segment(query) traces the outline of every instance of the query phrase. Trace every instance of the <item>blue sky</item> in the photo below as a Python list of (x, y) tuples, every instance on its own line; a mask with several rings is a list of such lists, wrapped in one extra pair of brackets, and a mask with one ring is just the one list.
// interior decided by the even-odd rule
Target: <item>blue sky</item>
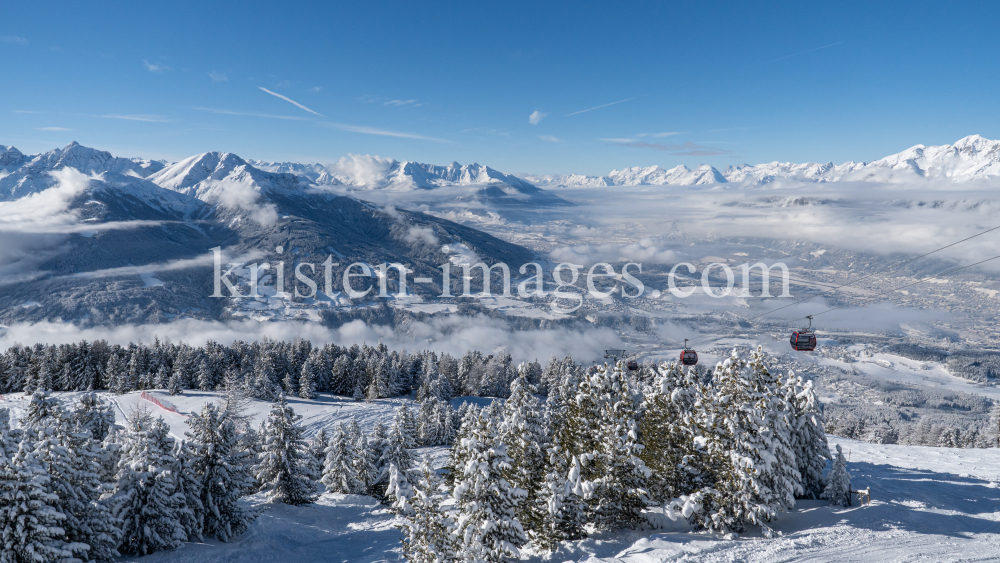
[(174, 159), (211, 150), (234, 152), (246, 158), (329, 162), (350, 152), (438, 163), (477, 161), (507, 172), (603, 174), (625, 166), (725, 165), (743, 162), (872, 160), (917, 144), (946, 144), (972, 133), (998, 138), (1000, 46), (995, 28), (997, 3), (888, 2), (690, 3), (643, 2), (269, 3), (18, 3), (6, 5), (0, 27), (0, 143), (37, 153), (75, 140), (119, 155)]

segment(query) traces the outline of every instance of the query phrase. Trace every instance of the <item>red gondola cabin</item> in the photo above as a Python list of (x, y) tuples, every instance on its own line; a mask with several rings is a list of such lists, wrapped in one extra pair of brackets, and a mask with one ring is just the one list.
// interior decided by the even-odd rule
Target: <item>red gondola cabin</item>
[(630, 371), (636, 371), (640, 368), (639, 367), (638, 363), (634, 360), (627, 362), (627, 369)]
[(810, 331), (797, 332), (792, 333), (790, 337), (790, 343), (793, 349), (797, 351), (812, 351), (816, 348), (817, 342), (815, 334)]
[(696, 351), (691, 349), (686, 349), (681, 351), (680, 356), (680, 364), (687, 366), (692, 366), (698, 364), (698, 356)]

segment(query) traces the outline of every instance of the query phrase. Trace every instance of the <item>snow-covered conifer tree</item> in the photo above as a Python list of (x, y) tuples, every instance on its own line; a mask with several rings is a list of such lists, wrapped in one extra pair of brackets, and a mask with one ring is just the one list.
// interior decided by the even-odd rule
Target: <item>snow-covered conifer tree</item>
[(365, 494), (365, 483), (358, 477), (356, 465), (357, 456), (354, 445), (347, 434), (345, 427), (342, 423), (334, 432), (325, 451), (326, 455), (322, 474), (321, 483), (326, 486), (327, 491), (346, 494)]
[(61, 561), (73, 558), (73, 552), (67, 548), (61, 523), (66, 517), (54, 507), (58, 501), (57, 495), (46, 491), (50, 479), (47, 474), (37, 461), (29, 440), (22, 440), (19, 446), (15, 444), (6, 428), (0, 430), (0, 446), (3, 450), (0, 460), (0, 543), (3, 547), (0, 559), (14, 563)]
[(656, 375), (653, 384), (644, 397), (642, 408), (643, 413), (639, 428), (644, 448), (640, 456), (651, 472), (647, 487), (651, 501), (662, 503), (668, 502), (682, 495), (690, 494), (700, 487), (710, 485), (705, 479), (705, 452), (694, 440), (701, 432), (696, 407), (703, 395), (695, 373), (689, 370), (686, 374), (676, 363), (666, 363), (654, 368)]
[[(457, 505), (457, 532), (461, 542), (461, 558), (470, 561), (510, 561), (519, 558), (520, 548), (528, 541), (525, 532), (516, 515), (519, 503), (527, 496), (525, 491), (511, 484), (509, 477), (512, 471), (512, 464), (505, 444), (500, 443), (492, 429), (487, 425), (478, 425), (462, 442), (469, 456), (455, 481), (453, 496)], [(484, 413), (479, 417), (483, 420), (489, 420), (489, 415)]]
[(848, 507), (852, 505), (850, 476), (846, 468), (846, 461), (843, 455), (841, 445), (836, 445), (836, 452), (831, 470), (826, 480), (826, 486), (822, 496), (833, 504)]
[(398, 514), (409, 515), (413, 515), (413, 508), (410, 504), (410, 500), (413, 494), (413, 491), (406, 471), (399, 470), (394, 463), (390, 463), (388, 474), (388, 483), (386, 493), (386, 501), (390, 506), (392, 510)]
[(394, 422), (387, 434), (378, 464), (381, 469), (381, 473), (378, 479), (376, 489), (376, 496), (383, 496), (385, 492), (385, 486), (388, 481), (388, 469), (390, 465), (395, 465), (399, 471), (409, 471), (413, 464), (413, 457), (412, 453), (407, 445), (408, 441), (400, 424)]
[(112, 514), (122, 522), (122, 537), (119, 551), (124, 554), (143, 555), (157, 551), (175, 549), (188, 539), (182, 521), (187, 510), (182, 493), (177, 492), (176, 479), (171, 470), (175, 462), (173, 458), (173, 439), (169, 437), (169, 430), (162, 418), (154, 421), (147, 415), (133, 416), (122, 438), (122, 454), (114, 490), (109, 502)]
[(304, 399), (314, 399), (316, 392), (316, 385), (314, 369), (313, 365), (309, 361), (303, 364), (299, 379), (299, 388), (298, 395)]
[(526, 528), (533, 529), (538, 526), (542, 518), (542, 507), (538, 501), (538, 495), (545, 478), (546, 454), (549, 444), (549, 440), (541, 402), (535, 395), (535, 388), (527, 381), (530, 374), (528, 365), (522, 363), (518, 368), (518, 376), (511, 385), (510, 397), (503, 404), (503, 418), (499, 425), (498, 436), (499, 441), (507, 445), (507, 450), (512, 462), (510, 478), (513, 485), (526, 491), (525, 501), (519, 504), (517, 515), (518, 519)]
[(298, 424), (301, 419), (286, 402), (284, 394), (280, 393), (278, 399), (265, 422), (262, 435), (263, 447), (254, 470), (255, 475), (270, 502), (279, 502), (295, 505), (307, 504), (315, 501), (315, 484), (313, 478), (311, 455), (303, 436), (303, 430)]
[(227, 542), (243, 533), (254, 519), (254, 515), (241, 506), (238, 502), (251, 482), (249, 460), (241, 446), (235, 423), (229, 417), (228, 411), (220, 411), (214, 403), (207, 403), (201, 412), (190, 417), (187, 422), (191, 429), (186, 433), (189, 443), (189, 469), (200, 485), (203, 514), (203, 534)]
[(832, 458), (830, 453), (824, 428), (825, 420), (813, 388), (812, 381), (805, 381), (791, 372), (783, 383), (786, 399), (791, 408), (789, 419), (791, 430), (791, 446), (796, 458), (797, 468), (801, 477), (802, 494), (803, 498), (819, 499), (824, 489), (823, 471), (827, 460)]
[(794, 507), (794, 495), (801, 490), (795, 455), (790, 446), (791, 439), (788, 418), (790, 408), (779, 390), (776, 377), (769, 373), (761, 349), (751, 353), (749, 359), (734, 348), (731, 356), (717, 366), (714, 372), (715, 391), (708, 415), (709, 450), (716, 459), (716, 483), (702, 504), (705, 509), (692, 517), (700, 525), (717, 531), (742, 532), (748, 523), (761, 525), (766, 535), (771, 532), (766, 523), (774, 519), (778, 512)]
[(416, 481), (413, 486), (409, 503), (411, 511), (401, 527), (405, 535), (403, 541), (403, 555), (411, 563), (457, 563), (462, 560), (458, 556), (459, 542), (455, 534), (456, 525), (453, 519), (442, 510), (438, 493), (439, 481), (435, 472), (431, 467), (429, 461), (425, 457), (416, 471)]

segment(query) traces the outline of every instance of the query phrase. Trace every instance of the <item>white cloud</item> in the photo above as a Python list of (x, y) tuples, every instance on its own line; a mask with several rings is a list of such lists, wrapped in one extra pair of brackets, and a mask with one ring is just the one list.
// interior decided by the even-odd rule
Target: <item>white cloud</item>
[(610, 244), (565, 246), (556, 248), (549, 252), (550, 258), (554, 261), (590, 265), (601, 262), (633, 262), (653, 264), (672, 264), (678, 262), (678, 256), (673, 250), (662, 247), (654, 243), (653, 239), (645, 238), (637, 242), (625, 245)]
[(17, 36), (12, 36), (9, 35), (5, 36), (0, 36), (0, 43), (15, 44), (25, 46), (29, 44), (29, 41), (25, 38)]
[(627, 138), (601, 138), (597, 140), (606, 142), (617, 143), (632, 143), (636, 141), (635, 139)]
[(283, 95), (274, 92), (263, 87), (257, 87), (266, 93), (288, 102), (310, 113), (323, 117), (321, 114), (291, 99)]
[(471, 317), (451, 315), (410, 323), (405, 330), (396, 331), (384, 326), (369, 326), (360, 321), (353, 321), (333, 330), (318, 323), (298, 322), (261, 322), (249, 320), (225, 322), (184, 319), (168, 323), (111, 327), (80, 328), (68, 323), (43, 322), (31, 324), (16, 324), (0, 330), (0, 351), (17, 342), (29, 345), (38, 342), (54, 344), (103, 339), (112, 343), (151, 342), (157, 338), (199, 346), (210, 340), (224, 344), (231, 344), (237, 340), (253, 341), (268, 338), (279, 340), (307, 339), (318, 345), (333, 343), (341, 345), (385, 343), (390, 349), (411, 351), (428, 349), (460, 356), (471, 348), (489, 352), (504, 346), (517, 362), (537, 360), (544, 363), (552, 355), (563, 356), (570, 353), (579, 362), (595, 361), (602, 357), (604, 348), (621, 347), (621, 339), (613, 330), (606, 328), (590, 328), (577, 330), (555, 329), (523, 331), (513, 331), (502, 321), (483, 316)]
[(417, 100), (409, 99), (411, 100), (401, 100), (395, 99), (393, 100), (386, 101), (383, 105), (396, 107), (409, 105), (413, 105), (417, 103)]
[(537, 125), (541, 120), (548, 116), (548, 113), (541, 112), (535, 109), (529, 116), (529, 123), (533, 125)]
[(405, 240), (415, 243), (420, 242), (435, 247), (441, 243), (440, 242), (433, 229), (429, 227), (410, 226)]
[(72, 129), (61, 127), (43, 127), (39, 128), (36, 128), (36, 130), (43, 131), (51, 131), (56, 132), (61, 131), (63, 132), (68, 131), (72, 131)]
[(412, 133), (393, 131), (364, 126), (360, 126), (330, 122), (324, 122), (321, 125), (331, 128), (346, 131), (365, 134), (422, 140), (426, 140), (444, 143), (448, 143), (448, 140)]
[(159, 63), (151, 63), (144, 59), (142, 61), (147, 70), (151, 72), (157, 73), (166, 71), (171, 70), (170, 67)]
[(539, 138), (543, 140), (548, 142), (557, 143), (563, 141), (559, 138), (554, 136), (548, 135), (539, 135)]
[(636, 135), (636, 137), (649, 137), (660, 138), (686, 134), (685, 132), (662, 132), (658, 133), (641, 133)]
[(139, 115), (131, 114), (109, 114), (105, 115), (102, 115), (103, 118), (146, 122), (170, 122), (170, 120), (164, 116), (140, 114)]
[(213, 71), (207, 73), (213, 82), (223, 82), (228, 81), (228, 77), (226, 73)]
[(320, 86), (316, 86), (311, 88), (308, 90), (310, 92), (317, 93), (321, 91), (322, 87)]
[(390, 158), (383, 158), (378, 156), (351, 154), (340, 158), (331, 168), (338, 174), (350, 178), (353, 183), (360, 185), (372, 185), (384, 180), (385, 176), (389, 169), (396, 161)]
[(252, 220), (265, 227), (273, 226), (279, 218), (275, 205), (271, 203), (259, 204), (260, 194), (250, 184), (239, 182), (222, 181), (212, 185), (206, 181), (207, 188), (214, 196), (215, 200), (222, 206), (232, 209), (240, 209), (249, 212)]

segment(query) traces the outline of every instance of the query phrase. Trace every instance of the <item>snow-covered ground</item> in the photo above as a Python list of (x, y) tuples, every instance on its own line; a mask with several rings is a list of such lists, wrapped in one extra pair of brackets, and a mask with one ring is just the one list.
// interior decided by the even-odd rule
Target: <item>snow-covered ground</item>
[[(769, 541), (752, 532), (735, 541), (693, 532), (682, 522), (672, 522), (650, 514), (663, 527), (594, 535), (583, 541), (568, 543), (552, 557), (552, 561), (607, 561), (630, 562), (687, 561), (1000, 561), (1000, 449), (960, 449), (872, 444), (830, 436), (830, 446), (840, 444), (848, 458), (853, 488), (871, 488), (871, 506), (833, 507), (824, 501), (800, 501), (795, 511), (783, 514), (773, 527), (782, 535)], [(165, 562), (280, 562), (284, 563), (396, 561), (400, 559), (398, 519), (370, 497), (325, 493), (315, 505), (300, 507), (266, 504), (256, 495), (245, 500), (263, 510), (248, 532), (229, 545), (213, 541), (186, 544), (180, 550), (122, 561)], [(412, 402), (405, 398), (364, 403), (324, 395), (314, 401), (291, 399), (310, 436), (321, 428), (330, 428), (357, 415), (362, 428), (368, 432), (377, 420), (390, 421), (395, 407)], [(168, 406), (175, 406), (180, 415), (161, 408), (134, 393), (118, 396), (102, 395), (115, 403), (120, 422), (129, 410), (142, 405), (163, 416), (175, 436), (183, 436), (185, 414), (196, 411), (206, 402), (219, 400), (218, 393), (190, 392), (172, 397), (162, 392), (151, 392)], [(27, 401), (22, 395), (7, 395), (0, 403), (18, 416)], [(446, 448), (429, 448), (419, 453), (430, 453), (438, 466), (445, 462)], [(270, 404), (256, 401), (251, 409), (258, 419), (266, 415)], [(542, 561), (541, 554), (525, 553), (526, 560)], [(73, 400), (79, 393), (58, 394), (64, 400)]]

